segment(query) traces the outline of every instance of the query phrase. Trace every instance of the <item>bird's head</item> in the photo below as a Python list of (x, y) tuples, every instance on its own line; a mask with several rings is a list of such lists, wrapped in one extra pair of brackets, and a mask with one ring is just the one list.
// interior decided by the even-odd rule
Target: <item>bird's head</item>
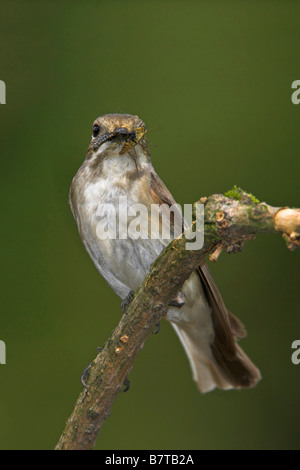
[(145, 141), (146, 128), (144, 122), (137, 116), (126, 114), (107, 114), (102, 116), (101, 116), (94, 121), (92, 128), (92, 138), (88, 149), (87, 158), (98, 157), (106, 157), (106, 158), (119, 156), (120, 158), (127, 154), (137, 160), (137, 151), (136, 147), (138, 147), (142, 154), (150, 155)]

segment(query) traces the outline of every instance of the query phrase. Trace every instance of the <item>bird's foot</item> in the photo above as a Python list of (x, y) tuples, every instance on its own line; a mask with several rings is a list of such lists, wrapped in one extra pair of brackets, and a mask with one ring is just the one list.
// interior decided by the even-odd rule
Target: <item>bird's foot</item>
[(134, 296), (134, 291), (132, 290), (130, 290), (128, 294), (123, 300), (121, 303), (121, 308), (124, 313), (126, 313), (127, 306), (130, 304)]
[(160, 331), (160, 322), (159, 322), (155, 325), (156, 327), (156, 328), (153, 332), (152, 330), (152, 334), (158, 334)]
[(92, 361), (84, 370), (82, 373), (81, 378), (81, 382), (84, 388), (88, 388), (87, 383), (86, 385), (86, 380), (89, 374), (90, 369), (93, 363)]
[(128, 378), (126, 379), (125, 380), (123, 384), (123, 388), (124, 387), (121, 391), (123, 393), (127, 392), (129, 390), (130, 386), (130, 382)]
[[(90, 369), (93, 363), (93, 360), (84, 370), (81, 375), (81, 382), (84, 388), (88, 388), (86, 381), (88, 377)], [(98, 352), (101, 352), (103, 348), (101, 347), (99, 347), (97, 348)]]
[(186, 300), (185, 295), (180, 291), (179, 291), (174, 298), (173, 298), (169, 304), (171, 306), (179, 307), (180, 308), (185, 304)]

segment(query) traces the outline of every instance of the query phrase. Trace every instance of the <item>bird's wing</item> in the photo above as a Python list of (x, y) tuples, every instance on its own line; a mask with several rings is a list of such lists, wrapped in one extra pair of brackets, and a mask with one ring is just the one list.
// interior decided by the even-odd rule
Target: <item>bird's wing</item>
[[(213, 316), (213, 322), (215, 330), (215, 334), (218, 338), (224, 352), (228, 357), (232, 357), (235, 352), (235, 340), (233, 336), (233, 332), (238, 337), (245, 336), (245, 329), (238, 319), (233, 315), (229, 313), (224, 303), (220, 293), (215, 283), (205, 262), (200, 265), (197, 271), (199, 275), (209, 304), (212, 310)], [(151, 198), (159, 204), (167, 204), (170, 206), (175, 204), (175, 200), (165, 185), (157, 174), (153, 171), (151, 174)], [(184, 231), (184, 221), (182, 217), (182, 231)], [(170, 223), (173, 223), (172, 218)]]
[[(212, 320), (214, 328), (214, 337), (211, 349), (214, 357), (222, 373), (232, 386), (237, 387), (250, 387), (256, 384), (260, 377), (259, 371), (245, 354), (239, 347), (235, 339), (245, 337), (246, 333), (245, 328), (238, 318), (228, 311), (217, 287), (205, 262), (198, 267), (197, 272), (200, 278), (204, 292), (212, 313)], [(156, 203), (160, 204), (164, 203), (172, 206), (176, 202), (169, 191), (154, 170), (151, 174), (151, 194), (152, 198)], [(182, 218), (182, 227), (184, 227), (184, 221)]]

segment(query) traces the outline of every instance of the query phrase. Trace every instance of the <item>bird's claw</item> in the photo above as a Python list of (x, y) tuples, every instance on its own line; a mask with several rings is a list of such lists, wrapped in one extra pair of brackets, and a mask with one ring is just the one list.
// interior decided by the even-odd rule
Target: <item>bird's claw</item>
[(123, 393), (127, 392), (129, 390), (130, 386), (130, 382), (128, 378), (126, 379), (125, 380), (123, 384), (123, 388), (124, 387), (121, 391)]
[(131, 302), (134, 296), (134, 291), (132, 290), (131, 289), (126, 297), (125, 297), (121, 303), (121, 308), (124, 313), (126, 313), (126, 309), (127, 307)]
[[(88, 388), (88, 385), (86, 384), (86, 380), (89, 374), (90, 369), (93, 363), (93, 360), (84, 370), (81, 375), (81, 382), (84, 388)], [(98, 352), (101, 352), (103, 348), (101, 347), (97, 347)]]
[(156, 327), (156, 328), (153, 332), (152, 330), (152, 334), (158, 334), (160, 331), (160, 322), (159, 322), (155, 325)]
[(89, 371), (93, 363), (92, 361), (84, 370), (82, 373), (81, 378), (81, 382), (84, 388), (88, 388), (87, 383), (86, 385), (86, 380), (89, 374)]

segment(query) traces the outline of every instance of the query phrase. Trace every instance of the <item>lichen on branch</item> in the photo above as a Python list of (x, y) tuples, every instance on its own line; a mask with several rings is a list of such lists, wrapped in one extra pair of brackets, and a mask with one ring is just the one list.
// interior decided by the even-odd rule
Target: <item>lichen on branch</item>
[(80, 395), (56, 447), (57, 450), (93, 449), (97, 436), (104, 422), (110, 414), (113, 403), (132, 369), (135, 359), (141, 350), (147, 338), (155, 326), (166, 313), (169, 304), (190, 274), (196, 269), (207, 255), (215, 262), (222, 250), (232, 253), (241, 250), (245, 241), (252, 239), (257, 233), (280, 233), (286, 241), (289, 249), (293, 250), (300, 245), (300, 209), (276, 208), (258, 200), (255, 196), (236, 187), (224, 194), (215, 194), (207, 198), (201, 198), (194, 206), (199, 203), (204, 204), (204, 244), (200, 251), (185, 250), (186, 236), (172, 241), (154, 262), (142, 285), (138, 288), (130, 305), (102, 350), (93, 361), (87, 382), (88, 386)]

